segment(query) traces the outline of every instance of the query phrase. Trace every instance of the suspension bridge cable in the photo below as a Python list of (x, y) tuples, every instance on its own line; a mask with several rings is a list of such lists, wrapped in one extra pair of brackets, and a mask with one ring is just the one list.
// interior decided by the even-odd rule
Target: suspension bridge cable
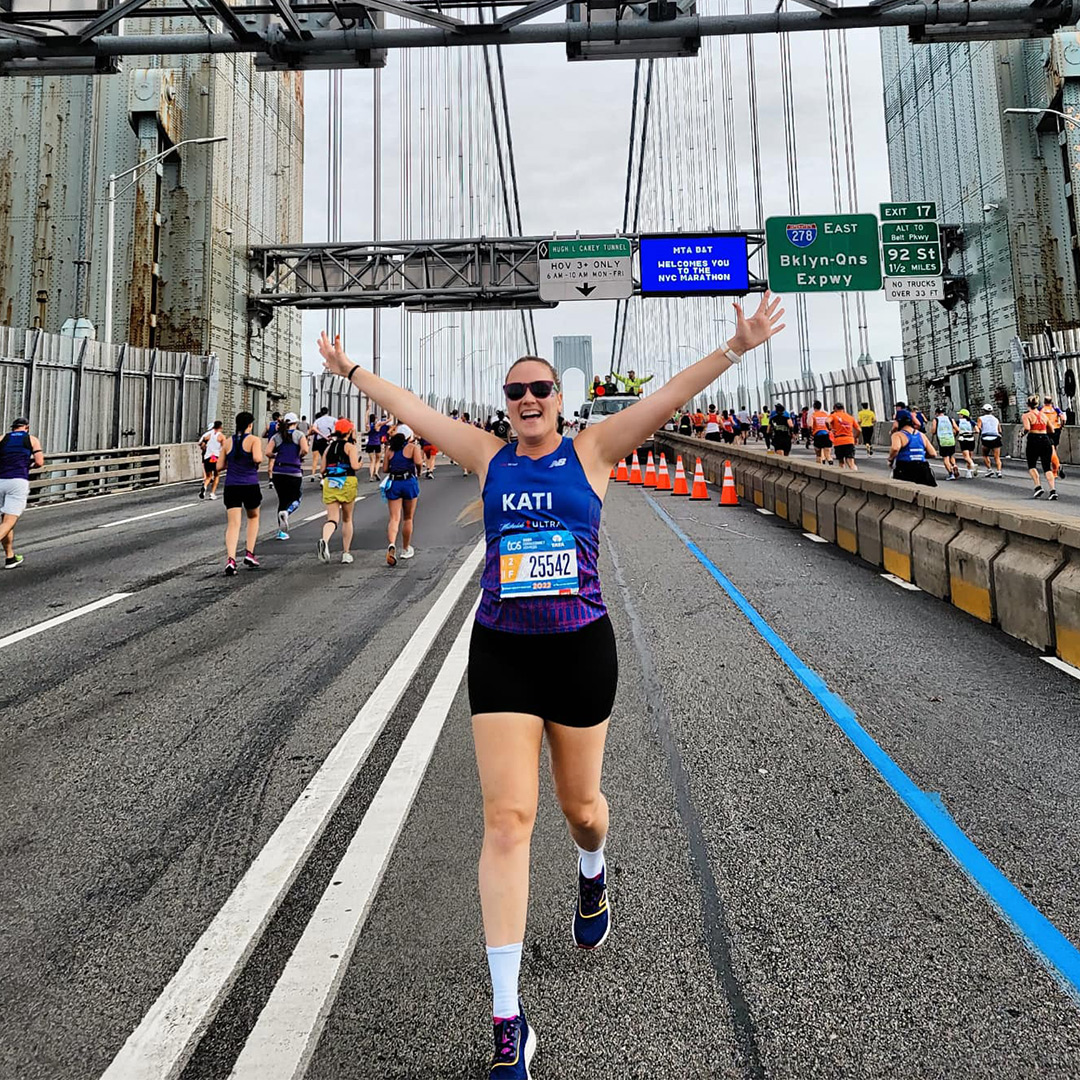
[[(833, 34), (826, 30), (822, 35), (826, 96), (826, 106), (829, 135), (830, 162), (835, 212), (845, 213), (844, 201), (841, 186), (839, 154), (839, 142), (837, 128), (836, 92), (832, 43)], [(840, 294), (842, 328), (846, 366), (850, 367), (852, 363), (852, 350), (849, 297), (845, 291)]]

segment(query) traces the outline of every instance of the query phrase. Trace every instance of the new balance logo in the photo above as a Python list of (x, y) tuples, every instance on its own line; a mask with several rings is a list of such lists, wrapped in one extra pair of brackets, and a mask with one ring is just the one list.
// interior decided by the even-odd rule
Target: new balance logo
[(561, 467), (565, 465), (567, 460), (565, 457), (556, 460), (552, 462), (549, 466), (549, 468)]

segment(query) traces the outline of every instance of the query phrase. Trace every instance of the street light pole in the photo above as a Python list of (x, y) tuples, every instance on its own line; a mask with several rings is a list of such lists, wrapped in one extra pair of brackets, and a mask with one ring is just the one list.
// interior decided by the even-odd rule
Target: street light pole
[(1048, 108), (1013, 108), (1005, 108), (1004, 113), (1008, 115), (1039, 115), (1048, 114), (1058, 117), (1075, 126), (1080, 127), (1080, 120), (1066, 113), (1059, 110)]
[[(164, 151), (118, 174), (111, 174), (108, 178), (105, 289), (105, 308), (104, 313), (103, 340), (108, 343), (112, 340), (115, 206), (117, 195), (115, 182), (156, 164), (185, 145), (218, 143), (229, 140), (226, 136), (187, 139), (175, 144)], [(125, 191), (138, 182), (139, 177), (135, 175)]]

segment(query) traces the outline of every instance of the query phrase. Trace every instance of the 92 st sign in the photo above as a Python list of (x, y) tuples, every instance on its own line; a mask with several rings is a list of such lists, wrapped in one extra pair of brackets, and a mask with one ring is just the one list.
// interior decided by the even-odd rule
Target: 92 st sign
[(880, 226), (885, 277), (925, 277), (940, 276), (943, 270), (939, 228), (936, 222), (930, 221), (883, 222)]

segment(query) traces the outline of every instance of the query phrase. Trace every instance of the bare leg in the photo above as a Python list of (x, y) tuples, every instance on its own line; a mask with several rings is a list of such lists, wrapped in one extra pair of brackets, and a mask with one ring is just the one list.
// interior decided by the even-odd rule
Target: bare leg
[(486, 944), (494, 948), (523, 941), (528, 903), (530, 842), (537, 809), (539, 758), (544, 726), (540, 717), (510, 713), (494, 713), (473, 716), (474, 741), (484, 803), (484, 837), (479, 866), (479, 885)]
[(228, 557), (235, 560), (240, 532), (242, 513), (242, 509), (238, 507), (227, 509), (227, 523), (225, 537), (226, 548)]
[(260, 514), (260, 509), (247, 510), (246, 549), (249, 552), (254, 553), (258, 535)]
[(401, 499), (395, 499), (388, 502), (389, 512), (389, 517), (387, 533), (388, 544), (395, 544), (401, 521), (402, 515)]
[(600, 788), (605, 742), (609, 721), (584, 729), (553, 723), (545, 724), (551, 753), (551, 763), (556, 793), (575, 844), (587, 851), (596, 851), (602, 846), (608, 832), (609, 814), (607, 801)]
[(18, 515), (8, 514), (4, 514), (0, 523), (0, 540), (3, 544), (5, 552), (10, 556), (12, 553), (9, 549), (13, 542), (12, 538), (14, 529), (18, 519)]
[(402, 539), (403, 545), (406, 549), (410, 547), (412, 538), (415, 512), (418, 500), (416, 499), (408, 499), (402, 500), (403, 506)]
[(341, 503), (331, 503), (326, 506), (327, 512), (327, 520), (322, 527), (322, 539), (328, 543), (339, 523), (341, 515)]
[(342, 517), (342, 543), (343, 553), (349, 553), (353, 536), (353, 511), (355, 506), (355, 502), (341, 505)]

